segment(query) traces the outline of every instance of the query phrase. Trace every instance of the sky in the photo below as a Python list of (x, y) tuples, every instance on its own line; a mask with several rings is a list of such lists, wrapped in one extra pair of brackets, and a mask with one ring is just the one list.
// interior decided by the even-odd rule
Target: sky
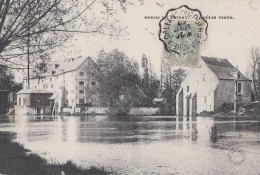
[[(260, 1), (254, 0), (211, 0), (213, 1), (203, 0), (198, 1), (192, 0), (145, 0), (143, 5), (130, 6), (125, 13), (119, 10), (115, 17), (120, 21), (120, 25), (127, 26), (127, 34), (117, 39), (112, 39), (106, 36), (87, 34), (76, 34), (67, 44), (66, 50), (57, 51), (55, 55), (55, 59), (63, 59), (69, 57), (76, 57), (80, 56), (85, 57), (90, 56), (96, 58), (100, 50), (103, 49), (108, 52), (114, 49), (118, 49), (124, 51), (128, 57), (132, 58), (140, 63), (143, 54), (145, 54), (152, 62), (155, 72), (159, 74), (160, 70), (160, 64), (163, 51), (164, 50), (163, 45), (158, 36), (159, 30), (159, 23), (160, 19), (145, 19), (145, 16), (165, 16), (167, 11), (172, 8), (177, 8), (183, 5), (187, 5), (193, 9), (199, 9), (204, 17), (207, 16), (216, 16), (216, 19), (207, 19), (208, 25), (208, 38), (201, 49), (201, 55), (206, 56), (220, 58), (227, 58), (234, 66), (238, 66), (242, 73), (246, 72), (247, 67), (249, 60), (249, 51), (252, 46), (256, 46), (260, 47)], [(218, 16), (231, 16), (235, 19), (218, 19)], [(95, 3), (92, 10), (98, 11), (94, 14), (99, 15), (98, 8)]]

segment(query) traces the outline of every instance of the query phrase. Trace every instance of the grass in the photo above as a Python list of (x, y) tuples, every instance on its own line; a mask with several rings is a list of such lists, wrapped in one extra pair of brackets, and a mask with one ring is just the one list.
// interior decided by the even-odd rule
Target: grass
[(112, 173), (108, 172), (103, 168), (90, 167), (89, 169), (85, 169), (81, 167), (77, 166), (71, 161), (69, 161), (64, 164), (55, 163), (50, 165), (47, 161), (36, 154), (30, 153), (30, 151), (24, 148), (21, 144), (11, 141), (15, 136), (15, 134), (11, 133), (4, 132), (0, 132), (0, 174), (18, 175), (61, 175), (63, 171), (64, 175), (106, 175)]

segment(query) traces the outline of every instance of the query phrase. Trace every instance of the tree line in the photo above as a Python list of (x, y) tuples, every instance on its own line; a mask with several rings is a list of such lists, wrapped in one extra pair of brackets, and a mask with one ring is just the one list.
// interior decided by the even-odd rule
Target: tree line
[(253, 46), (252, 48), (251, 46), (249, 57), (249, 64), (247, 70), (247, 75), (252, 81), (252, 101), (260, 100), (260, 56), (259, 47)]
[(98, 68), (102, 71), (102, 75), (100, 79), (100, 87), (99, 91), (101, 95), (102, 100), (109, 109), (112, 115), (117, 114), (121, 114), (123, 115), (128, 113), (132, 107), (158, 107), (153, 102), (154, 99), (159, 97), (161, 98), (165, 98), (166, 104), (159, 105), (161, 114), (168, 115), (175, 115), (176, 96), (181, 84), (181, 83), (186, 75), (186, 71), (182, 69), (174, 69), (171, 67), (167, 67), (163, 66), (161, 78), (160, 78), (155, 74), (151, 60), (143, 53), (141, 66), (134, 60), (130, 58), (123, 52), (116, 49), (108, 53), (103, 50), (98, 54), (97, 64)]

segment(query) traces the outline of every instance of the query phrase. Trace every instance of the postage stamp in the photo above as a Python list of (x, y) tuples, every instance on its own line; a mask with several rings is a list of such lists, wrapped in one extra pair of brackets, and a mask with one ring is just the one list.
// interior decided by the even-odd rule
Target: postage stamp
[(206, 40), (208, 36), (207, 32), (208, 26), (206, 19), (204, 19), (201, 13), (198, 9), (192, 9), (187, 6), (188, 5), (184, 5), (178, 8), (168, 10), (165, 16), (160, 20), (159, 27), (160, 27), (159, 32), (159, 40), (164, 44), (163, 62), (175, 66), (179, 66), (196, 67), (199, 65), (200, 51), (201, 46)]

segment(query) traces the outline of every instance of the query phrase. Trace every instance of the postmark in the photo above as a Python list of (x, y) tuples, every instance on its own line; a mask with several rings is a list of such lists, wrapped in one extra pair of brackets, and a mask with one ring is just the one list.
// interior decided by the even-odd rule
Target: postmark
[(232, 163), (236, 165), (241, 165), (245, 160), (245, 154), (243, 150), (239, 148), (234, 148), (230, 149), (230, 150), (228, 154), (228, 160)]
[(159, 30), (159, 39), (163, 44), (165, 53), (164, 51), (163, 58), (169, 63), (174, 65), (178, 65), (194, 67), (198, 66), (201, 46), (206, 40), (208, 36), (207, 32), (208, 26), (206, 19), (204, 19), (201, 13), (198, 9), (192, 9), (185, 5), (178, 8), (168, 10), (164, 18), (162, 18), (159, 24), (160, 29)]

